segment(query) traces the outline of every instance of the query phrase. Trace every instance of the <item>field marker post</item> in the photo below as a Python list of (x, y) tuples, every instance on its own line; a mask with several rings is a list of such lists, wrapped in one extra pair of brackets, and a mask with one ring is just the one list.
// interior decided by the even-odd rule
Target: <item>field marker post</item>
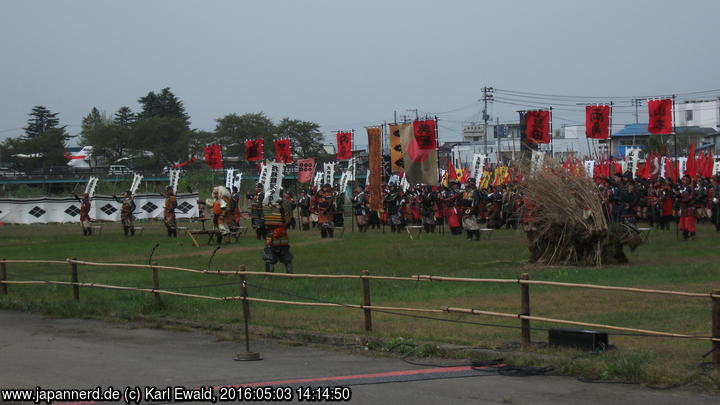
[[(7, 279), (6, 263), (3, 261), (6, 259), (2, 258), (4, 259), (0, 259), (0, 281), (6, 281)], [(0, 285), (0, 291), (2, 291), (2, 294), (7, 295), (8, 293), (7, 284), (3, 283), (1, 284)]]
[[(363, 297), (364, 316), (365, 326), (365, 331), (372, 331), (372, 313), (371, 309), (366, 308), (371, 306), (371, 300), (369, 279), (364, 277), (362, 279)], [(362, 270), (362, 276), (369, 276), (369, 271), (367, 270)]]
[[(530, 316), (530, 304), (529, 285), (521, 282), (521, 306), (520, 315)], [(530, 321), (526, 319), (521, 319), (521, 347), (524, 349), (529, 348), (531, 344), (530, 325)], [(528, 273), (524, 273), (520, 276), (520, 280), (529, 280), (529, 276)]]
[[(151, 267), (152, 271), (153, 281), (153, 290), (156, 291), (160, 289), (159, 278), (159, 270), (155, 267), (154, 266), (158, 264), (158, 263), (153, 262)], [(154, 296), (155, 306), (158, 308), (162, 307), (161, 306), (161, 300), (160, 293), (156, 292), (154, 292)]]
[(70, 265), (71, 267), (71, 281), (73, 284), (73, 297), (75, 301), (79, 301), (79, 286), (77, 285), (78, 281), (78, 271), (77, 262), (73, 262), (77, 260), (77, 258), (72, 256)]
[[(712, 300), (712, 334), (711, 334), (713, 338), (720, 338), (720, 290), (713, 290), (711, 295), (715, 295), (711, 298)], [(712, 357), (713, 363), (716, 368), (720, 368), (720, 342), (714, 341), (712, 342), (713, 350), (713, 355)]]
[[(263, 360), (259, 353), (250, 351), (249, 338), (249, 325), (248, 325), (250, 314), (248, 296), (247, 280), (245, 274), (240, 274), (242, 303), (243, 309), (243, 316), (245, 336), (246, 352), (238, 353), (235, 358), (236, 361), (254, 361)], [(246, 266), (242, 265), (238, 267), (238, 272), (244, 272)]]

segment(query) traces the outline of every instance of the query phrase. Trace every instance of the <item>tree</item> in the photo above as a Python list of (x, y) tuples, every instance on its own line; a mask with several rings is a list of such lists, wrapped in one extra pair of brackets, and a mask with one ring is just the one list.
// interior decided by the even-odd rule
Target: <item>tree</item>
[(186, 112), (182, 101), (175, 96), (169, 88), (164, 88), (158, 95), (151, 91), (144, 97), (142, 97), (137, 101), (141, 104), (142, 110), (138, 115), (138, 120), (154, 117), (167, 118), (175, 118), (181, 120), (186, 128), (189, 129), (190, 123), (189, 116)]
[(168, 165), (187, 159), (189, 146), (190, 133), (182, 119), (166, 117), (153, 117), (140, 120), (133, 127), (130, 139), (130, 145), (140, 159), (139, 165), (147, 167), (159, 167)]
[(288, 118), (284, 118), (276, 125), (276, 130), (279, 137), (286, 137), (290, 138), (293, 148), (293, 153), (301, 157), (319, 157), (325, 153), (323, 146), (323, 136), (319, 129), (319, 124), (307, 121), (295, 120)]
[(59, 123), (59, 119), (57, 117), (58, 113), (52, 113), (50, 110), (43, 106), (35, 106), (29, 115), (28, 126), (24, 128), (26, 137), (33, 138), (41, 135), (48, 130), (57, 127)]
[(132, 112), (130, 108), (126, 106), (122, 106), (114, 115), (113, 124), (114, 124), (120, 127), (129, 129), (136, 120), (136, 115)]
[(214, 132), (198, 130), (192, 130), (190, 134), (189, 149), (189, 154), (192, 156), (204, 157), (204, 148), (206, 145), (215, 144), (217, 143), (222, 144), (218, 139), (216, 134)]
[(82, 119), (80, 136), (81, 136), (81, 145), (89, 145), (88, 139), (97, 133), (98, 130), (102, 127), (110, 125), (111, 121), (104, 112), (100, 112), (96, 107), (93, 107), (90, 113)]
[(272, 150), (270, 146), (274, 138), (273, 134), (276, 132), (273, 122), (262, 113), (251, 113), (240, 115), (234, 114), (229, 114), (221, 118), (216, 119), (216, 125), (215, 132), (218, 140), (225, 148), (227, 156), (238, 156), (244, 159), (245, 153), (245, 140), (261, 138), (264, 139), (265, 147), (265, 151)]
[(11, 162), (20, 170), (26, 171), (36, 169), (57, 166), (65, 166), (67, 162), (64, 156), (65, 148), (65, 141), (67, 138), (64, 128), (52, 128), (45, 130), (42, 134), (32, 137), (25, 137), (9, 138), (4, 141), (2, 145), (3, 153), (3, 161), (7, 160)]

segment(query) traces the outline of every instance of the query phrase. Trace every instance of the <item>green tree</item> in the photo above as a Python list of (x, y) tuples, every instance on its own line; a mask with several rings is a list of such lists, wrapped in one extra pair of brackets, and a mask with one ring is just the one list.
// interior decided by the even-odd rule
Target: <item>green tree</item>
[(218, 142), (222, 144), (228, 156), (238, 156), (243, 160), (245, 156), (245, 146), (244, 142), (249, 139), (263, 138), (264, 143), (265, 156), (269, 156), (268, 151), (273, 150), (272, 143), (276, 129), (271, 119), (267, 117), (262, 113), (251, 113), (240, 115), (234, 114), (229, 114), (221, 118), (216, 119), (216, 125), (215, 132)]
[(140, 120), (135, 124), (132, 130), (129, 143), (137, 158), (136, 166), (149, 167), (158, 167), (170, 165), (176, 162), (186, 160), (188, 156), (190, 133), (182, 119), (165, 117), (152, 117)]
[(50, 110), (43, 106), (35, 106), (29, 115), (28, 124), (24, 129), (27, 138), (33, 138), (41, 135), (49, 129), (56, 128), (59, 124), (59, 120), (57, 117), (58, 113), (52, 113)]
[(141, 98), (137, 101), (141, 104), (142, 110), (138, 115), (138, 120), (141, 120), (153, 117), (168, 118), (175, 118), (181, 120), (186, 128), (189, 129), (190, 123), (190, 117), (186, 112), (182, 101), (173, 94), (169, 88), (163, 88), (158, 95), (151, 91), (145, 96)]
[(26, 137), (9, 138), (4, 141), (2, 146), (3, 152), (3, 161), (7, 160), (19, 169), (24, 171), (57, 166), (65, 166), (67, 162), (64, 156), (65, 150), (65, 141), (68, 137), (63, 128), (51, 128), (46, 130), (41, 134), (31, 137)]
[(136, 120), (136, 115), (132, 112), (130, 108), (126, 106), (122, 106), (114, 115), (113, 124), (114, 124), (120, 127), (129, 129)]
[(206, 145), (218, 143), (222, 145), (222, 142), (219, 141), (216, 134), (214, 132), (199, 130), (192, 130), (190, 134), (189, 147), (189, 153), (191, 156), (204, 157), (204, 148)]
[(276, 125), (276, 130), (279, 137), (288, 137), (291, 141), (293, 148), (293, 153), (298, 156), (303, 158), (308, 157), (319, 157), (325, 154), (323, 146), (323, 136), (319, 129), (319, 124), (313, 122), (290, 119), (291, 118), (284, 118)]
[(81, 136), (81, 145), (89, 145), (88, 138), (96, 135), (96, 134), (100, 128), (110, 125), (111, 121), (104, 112), (100, 112), (96, 107), (93, 107), (89, 114), (82, 119), (80, 136)]

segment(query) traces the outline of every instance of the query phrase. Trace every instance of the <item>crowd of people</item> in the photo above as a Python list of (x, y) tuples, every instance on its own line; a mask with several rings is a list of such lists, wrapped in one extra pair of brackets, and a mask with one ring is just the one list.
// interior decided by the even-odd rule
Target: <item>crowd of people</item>
[[(362, 186), (356, 186), (348, 202), (345, 191), (325, 183), (319, 188), (302, 188), (297, 196), (288, 191), (282, 191), (280, 201), (275, 204), (283, 213), (284, 227), (303, 231), (318, 230), (322, 238), (332, 238), (336, 228), (345, 226), (345, 215), (349, 214), (360, 232), (388, 227), (391, 232), (401, 232), (408, 226), (422, 226), (425, 232), (432, 233), (447, 225), (450, 235), (465, 235), (468, 240), (479, 240), (481, 227), (495, 229), (504, 227), (515, 230), (519, 225), (532, 221), (531, 203), (524, 197), (521, 183), (514, 182), (478, 189), (474, 178), (470, 178), (463, 185), (458, 181), (450, 181), (447, 186), (434, 186), (418, 185), (403, 189), (398, 183), (382, 185), (382, 210), (370, 210), (369, 195)], [(710, 222), (720, 233), (720, 176), (709, 178), (684, 176), (677, 183), (668, 178), (649, 180), (635, 177), (628, 173), (595, 179), (600, 200), (610, 222), (634, 225), (642, 222), (662, 230), (669, 230), (671, 221), (677, 221), (684, 240), (695, 239), (698, 221)], [(242, 218), (249, 218), (257, 239), (265, 241), (272, 230), (265, 225), (265, 218), (268, 207), (264, 202), (267, 194), (260, 183), (254, 191), (245, 195), (249, 202), (249, 212), (241, 212), (241, 197), (237, 188), (214, 187), (212, 198), (199, 202), (200, 217), (205, 216), (205, 208), (209, 209), (215, 229), (219, 232), (218, 241), (238, 227)], [(128, 190), (121, 198), (114, 197), (121, 205), (121, 219), (126, 237), (134, 234), (134, 216), (135, 204)], [(165, 191), (164, 222), (169, 237), (177, 237), (175, 210), (178, 202), (170, 187)], [(80, 222), (84, 235), (91, 235), (89, 195), (78, 196), (73, 194), (80, 203)]]

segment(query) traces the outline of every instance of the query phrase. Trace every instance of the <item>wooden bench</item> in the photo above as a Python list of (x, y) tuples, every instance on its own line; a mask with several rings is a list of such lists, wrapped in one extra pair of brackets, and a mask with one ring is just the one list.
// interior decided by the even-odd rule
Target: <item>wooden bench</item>
[(90, 229), (93, 234), (101, 235), (102, 233), (102, 226), (100, 225), (92, 225), (91, 224)]
[(187, 230), (186, 233), (192, 239), (192, 244), (196, 247), (200, 247), (200, 243), (198, 242), (197, 237), (203, 235), (208, 235), (208, 240), (206, 244), (208, 245), (215, 241), (216, 237), (220, 235), (220, 232), (216, 230)]
[(345, 230), (345, 229), (344, 225), (343, 227), (334, 227), (333, 237), (337, 236), (336, 235), (337, 230), (338, 231), (340, 232), (339, 237), (342, 238), (343, 238)]
[(135, 234), (137, 234), (139, 230), (139, 233), (141, 235), (143, 235), (144, 227), (133, 227), (134, 229)]
[(424, 229), (423, 226), (418, 226), (414, 225), (416, 226), (407, 226), (405, 227), (406, 231), (408, 234), (410, 239), (413, 240), (413, 232), (415, 232), (419, 239)]

